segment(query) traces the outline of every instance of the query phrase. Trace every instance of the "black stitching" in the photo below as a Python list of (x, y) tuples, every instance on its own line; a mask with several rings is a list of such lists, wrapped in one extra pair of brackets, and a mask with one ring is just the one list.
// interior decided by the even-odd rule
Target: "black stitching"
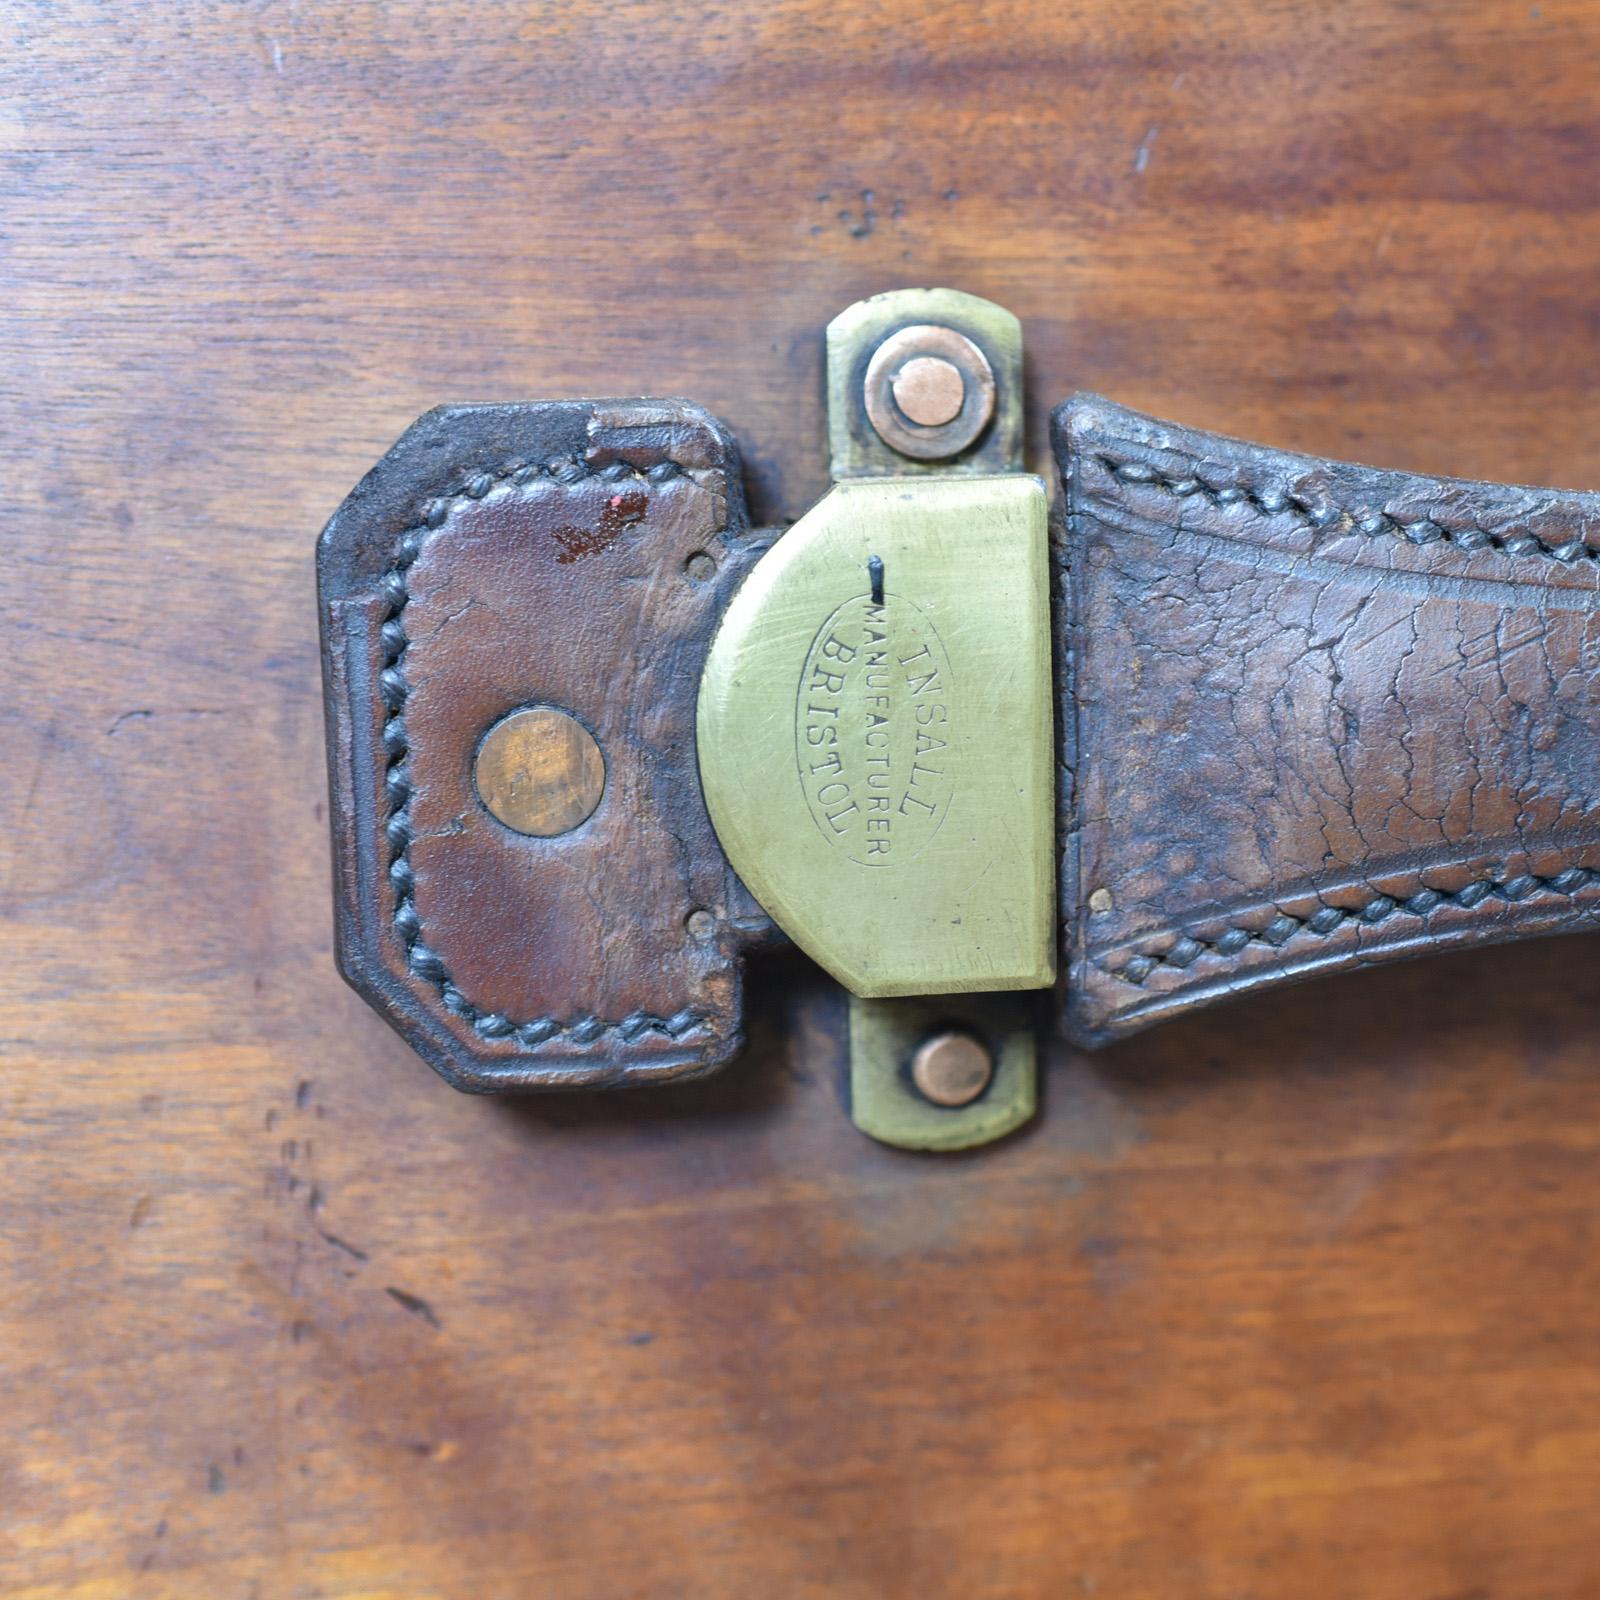
[(1496, 533), (1479, 527), (1450, 528), (1429, 517), (1404, 522), (1383, 510), (1355, 511), (1272, 488), (1257, 491), (1241, 484), (1211, 485), (1193, 474), (1175, 478), (1145, 463), (1124, 461), (1102, 452), (1095, 457), (1099, 465), (1123, 482), (1147, 485), (1180, 499), (1198, 494), (1218, 507), (1244, 503), (1265, 517), (1291, 514), (1302, 524), (1318, 532), (1347, 517), (1352, 528), (1370, 537), (1397, 537), (1418, 545), (1441, 541), (1468, 552), (1487, 548), (1511, 556), (1537, 555), (1564, 565), (1580, 559), (1600, 562), (1600, 550), (1578, 538), (1554, 546), (1533, 535)]
[(1378, 893), (1353, 910), (1327, 905), (1301, 918), (1282, 911), (1265, 927), (1258, 930), (1234, 924), (1211, 940), (1192, 933), (1180, 933), (1166, 951), (1137, 953), (1115, 969), (1102, 958), (1095, 958), (1104, 971), (1134, 985), (1142, 984), (1160, 967), (1186, 970), (1204, 954), (1233, 959), (1255, 942), (1280, 947), (1295, 936), (1307, 933), (1325, 938), (1351, 921), (1375, 926), (1398, 914), (1424, 919), (1446, 904), (1470, 910), (1494, 896), (1514, 904), (1539, 893), (1569, 897), (1600, 877), (1600, 873), (1579, 866), (1548, 876), (1521, 873), (1495, 880), (1476, 880), (1451, 893), (1424, 887), (1403, 900)]
[(516, 461), (497, 474), (477, 473), (453, 493), (429, 500), (421, 509), (419, 525), (399, 535), (393, 564), (379, 582), (389, 610), (378, 632), (384, 660), (377, 682), (386, 713), (381, 738), (386, 757), (384, 832), (390, 848), (388, 874), (396, 896), (391, 922), (403, 945), (410, 973), (435, 987), (446, 1010), (469, 1024), (479, 1036), (492, 1041), (512, 1039), (527, 1052), (536, 1050), (565, 1034), (573, 1043), (590, 1047), (612, 1031), (628, 1045), (650, 1031), (678, 1041), (702, 1026), (704, 1019), (689, 1007), (664, 1017), (640, 1010), (611, 1023), (583, 1013), (566, 1022), (547, 1015), (520, 1022), (477, 1006), (460, 992), (441, 957), (423, 942), (421, 920), (414, 900), (415, 878), (408, 858), (413, 832), (407, 809), (414, 792), (405, 762), (410, 749), (403, 715), (409, 688), (403, 665), (409, 642), (403, 615), (410, 600), (407, 573), (422, 551), (428, 532), (443, 525), (456, 503), (484, 498), (495, 486), (509, 481), (521, 486), (544, 474), (567, 486), (593, 476), (609, 483), (624, 479), (660, 484), (685, 471), (676, 463), (662, 461), (643, 474), (621, 461), (597, 468), (570, 458), (535, 464)]

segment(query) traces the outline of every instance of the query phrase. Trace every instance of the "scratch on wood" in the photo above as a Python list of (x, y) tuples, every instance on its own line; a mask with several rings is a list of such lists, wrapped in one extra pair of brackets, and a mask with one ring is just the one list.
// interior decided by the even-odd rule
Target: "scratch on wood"
[(319, 1234), (322, 1239), (331, 1246), (349, 1255), (358, 1261), (365, 1262), (370, 1259), (368, 1253), (345, 1240), (325, 1230), (318, 1229)]
[(410, 1313), (419, 1317), (435, 1329), (440, 1329), (443, 1325), (429, 1303), (420, 1297), (394, 1286), (388, 1286), (385, 1291), (397, 1304)]

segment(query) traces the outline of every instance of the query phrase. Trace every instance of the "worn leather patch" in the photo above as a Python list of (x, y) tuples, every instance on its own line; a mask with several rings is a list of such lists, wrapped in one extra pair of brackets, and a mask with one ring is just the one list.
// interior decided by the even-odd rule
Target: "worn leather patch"
[(1056, 413), (1053, 439), (1066, 486), (1066, 518), (1057, 554), (1063, 771), (1064, 1019), (1072, 1036), (1093, 1044), (1247, 988), (1429, 951), (1587, 926), (1600, 902), (1600, 496), (1418, 477), (1292, 455), (1162, 423), (1093, 397), (1076, 397)]
[[(324, 533), (320, 555), (341, 970), (451, 1081), (470, 1089), (557, 1086), (688, 1077), (726, 1061), (741, 1047), (740, 944), (761, 920), (718, 848), (700, 791), (694, 744), (695, 693), (710, 633), (730, 590), (760, 550), (748, 531), (731, 440), (707, 414), (680, 401), (457, 407), (424, 416), (347, 500)], [(537, 838), (505, 826), (477, 795), (474, 756), (484, 733), (514, 710), (556, 707), (593, 734), (604, 760), (604, 787), (596, 810), (569, 832)]]

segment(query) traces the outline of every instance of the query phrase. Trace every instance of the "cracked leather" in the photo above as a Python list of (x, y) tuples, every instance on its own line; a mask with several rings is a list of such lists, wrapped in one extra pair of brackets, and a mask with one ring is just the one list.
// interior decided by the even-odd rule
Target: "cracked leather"
[[(710, 633), (731, 591), (764, 545), (747, 530), (736, 452), (723, 427), (686, 402), (587, 402), (445, 408), (422, 417), (350, 496), (324, 531), (319, 556), (334, 844), (337, 951), (344, 976), (445, 1076), (464, 1089), (561, 1087), (691, 1077), (725, 1062), (741, 1047), (740, 948), (764, 923), (718, 846), (700, 790), (694, 747), (695, 694)], [(524, 705), (555, 705), (589, 727), (606, 755), (605, 789), (597, 810), (576, 830), (555, 838), (526, 837), (503, 826), (476, 800), (471, 769), (478, 740), (503, 715)]]
[(1093, 1045), (1238, 992), (1436, 950), (1590, 926), (1600, 899), (1600, 496), (1415, 476), (1293, 455), (1165, 423), (1084, 395), (1057, 411), (1052, 434), (1067, 493), (1057, 558), (1063, 794), (1063, 1016), (1070, 1036)]

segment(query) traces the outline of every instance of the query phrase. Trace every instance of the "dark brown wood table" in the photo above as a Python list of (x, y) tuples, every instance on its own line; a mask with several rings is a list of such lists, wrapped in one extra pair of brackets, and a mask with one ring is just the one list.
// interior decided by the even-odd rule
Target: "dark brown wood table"
[(1020, 1138), (966, 1159), (915, 1158), (868, 1143), (841, 1110), (840, 998), (795, 962), (765, 969), (755, 1050), (719, 1080), (673, 1091), (507, 1103), (459, 1096), (440, 1083), (334, 975), (311, 553), (317, 530), (351, 484), (414, 416), (437, 401), (621, 393), (691, 395), (739, 432), (758, 519), (795, 518), (824, 487), (819, 330), (850, 300), (892, 286), (947, 283), (1004, 302), (1026, 325), (1033, 457), (1049, 404), (1080, 386), (1201, 426), (1394, 467), (1600, 486), (1600, 6), (1586, 3), (836, 3), (30, 4), (0, 5), (1, 748), (0, 1241), (0, 1593), (29, 1600), (1066, 1597), (1130, 1600), (1551, 1600), (1600, 1594), (1600, 986), (1595, 942), (1576, 936), (1307, 986), (1163, 1028), (1096, 1056), (1053, 1052), (1043, 1118)]

